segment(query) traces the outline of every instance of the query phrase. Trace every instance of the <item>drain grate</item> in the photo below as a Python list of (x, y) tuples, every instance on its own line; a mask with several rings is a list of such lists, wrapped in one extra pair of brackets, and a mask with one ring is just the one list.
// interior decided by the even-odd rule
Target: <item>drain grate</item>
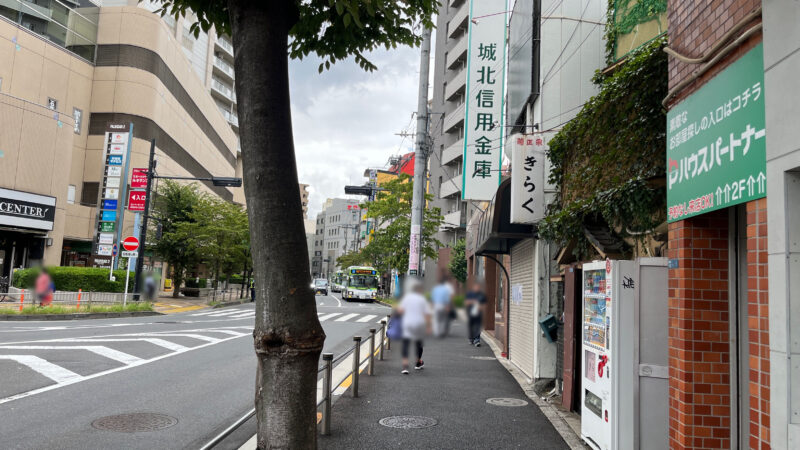
[(486, 360), (484, 361), (492, 360), (496, 360), (496, 358), (495, 357), (487, 356), (472, 356), (469, 358), (477, 360)]
[(178, 423), (177, 419), (167, 415), (155, 413), (127, 413), (99, 418), (92, 422), (92, 427), (102, 430), (129, 433), (146, 432), (155, 431), (171, 427)]
[(379, 421), (380, 424), (387, 427), (403, 429), (416, 429), (432, 427), (438, 424), (437, 420), (429, 417), (417, 416), (392, 416), (384, 418)]
[(486, 403), (496, 406), (511, 407), (518, 407), (525, 406), (529, 403), (524, 400), (513, 398), (490, 398), (486, 400)]

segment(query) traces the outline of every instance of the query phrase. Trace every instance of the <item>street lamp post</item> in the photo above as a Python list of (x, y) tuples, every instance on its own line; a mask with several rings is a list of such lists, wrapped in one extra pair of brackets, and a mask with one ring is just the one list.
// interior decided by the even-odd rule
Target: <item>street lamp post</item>
[(170, 176), (160, 176), (155, 174), (156, 161), (155, 160), (155, 139), (152, 139), (150, 148), (144, 210), (140, 239), (142, 249), (141, 254), (137, 259), (135, 274), (134, 289), (134, 299), (139, 300), (141, 284), (141, 274), (143, 267), (143, 262), (146, 245), (146, 241), (152, 185), (153, 179), (167, 179), (180, 180), (203, 181), (211, 181), (214, 186), (223, 187), (241, 187), (242, 183), (242, 179), (233, 177), (192, 177)]

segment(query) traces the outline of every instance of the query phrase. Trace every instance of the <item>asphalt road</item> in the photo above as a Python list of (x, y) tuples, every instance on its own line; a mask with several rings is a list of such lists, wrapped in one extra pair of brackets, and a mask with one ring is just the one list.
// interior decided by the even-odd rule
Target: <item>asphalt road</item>
[[(256, 364), (252, 343), (254, 307), (248, 304), (229, 308), (200, 310), (161, 316), (77, 321), (23, 322), (0, 322), (0, 418), (0, 433), (3, 449), (102, 449), (115, 448), (138, 449), (194, 449), (201, 446), (253, 407), (254, 380)], [(365, 335), (388, 313), (388, 308), (375, 304), (342, 302), (335, 296), (316, 296), (317, 311), (327, 336), (324, 351), (339, 353), (352, 346), (352, 335)], [(171, 425), (154, 431), (121, 432), (98, 429), (104, 417), (131, 413), (152, 413), (169, 416), (151, 416), (153, 427)], [(249, 423), (220, 448), (235, 448), (252, 435), (254, 424)], [(125, 420), (109, 422), (112, 427), (130, 425)]]

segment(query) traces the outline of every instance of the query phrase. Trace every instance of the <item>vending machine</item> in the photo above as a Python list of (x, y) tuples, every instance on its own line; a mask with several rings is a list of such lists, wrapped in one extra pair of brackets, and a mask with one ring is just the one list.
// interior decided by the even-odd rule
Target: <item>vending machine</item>
[(667, 449), (667, 392), (668, 388), (667, 347), (667, 264), (666, 258), (641, 258), (635, 261), (620, 261), (608, 260), (583, 264), (583, 304), (582, 393), (581, 436), (586, 443), (596, 450), (639, 449)]

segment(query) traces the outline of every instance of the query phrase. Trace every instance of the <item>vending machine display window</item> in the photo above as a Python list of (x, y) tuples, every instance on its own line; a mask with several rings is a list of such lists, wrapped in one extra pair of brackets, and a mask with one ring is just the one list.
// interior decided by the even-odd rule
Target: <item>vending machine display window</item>
[(607, 339), (606, 335), (608, 323), (607, 309), (610, 305), (610, 300), (607, 296), (606, 275), (606, 270), (589, 270), (584, 273), (584, 342), (598, 349), (604, 349), (607, 345)]

